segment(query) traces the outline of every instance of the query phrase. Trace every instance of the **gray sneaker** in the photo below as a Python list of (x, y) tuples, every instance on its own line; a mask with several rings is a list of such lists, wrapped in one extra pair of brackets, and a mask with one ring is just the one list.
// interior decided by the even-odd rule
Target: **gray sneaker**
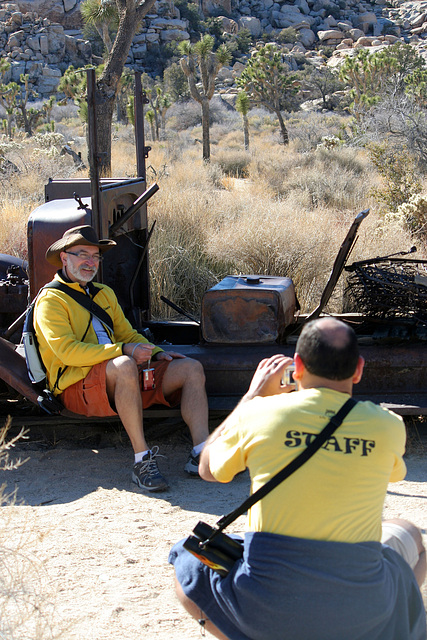
[(187, 462), (184, 467), (184, 471), (188, 473), (190, 475), (194, 477), (199, 477), (199, 473), (198, 469), (200, 460), (200, 454), (196, 455), (193, 454), (191, 451), (188, 459)]
[(158, 469), (156, 458), (158, 455), (158, 447), (153, 447), (143, 458), (140, 462), (134, 464), (132, 475), (132, 481), (138, 485), (142, 489), (149, 492), (160, 492), (169, 488), (169, 485)]

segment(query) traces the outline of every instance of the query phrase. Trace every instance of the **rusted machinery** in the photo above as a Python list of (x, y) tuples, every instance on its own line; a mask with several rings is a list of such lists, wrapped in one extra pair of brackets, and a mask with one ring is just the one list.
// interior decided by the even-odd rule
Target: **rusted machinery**
[[(202, 303), (200, 324), (195, 320), (155, 322), (151, 320), (148, 257), (148, 242), (153, 228), (148, 229), (146, 203), (159, 187), (155, 184), (147, 188), (145, 165), (148, 149), (144, 143), (143, 120), (144, 97), (139, 77), (136, 73), (135, 105), (137, 166), (137, 177), (133, 179), (100, 179), (97, 170), (97, 148), (93, 123), (89, 130), (93, 170), (90, 180), (66, 181), (50, 181), (45, 190), (45, 202), (31, 214), (28, 224), (28, 265), (9, 256), (0, 255), (0, 324), (4, 330), (0, 342), (0, 379), (36, 406), (38, 394), (27, 376), (24, 359), (14, 350), (20, 335), (21, 315), (27, 303), (45, 283), (52, 279), (54, 270), (44, 259), (46, 248), (61, 236), (66, 229), (81, 224), (93, 224), (100, 237), (112, 237), (117, 243), (117, 248), (106, 253), (98, 279), (114, 289), (128, 318), (137, 329), (150, 331), (156, 343), (169, 342), (175, 350), (200, 360), (205, 368), (210, 409), (227, 412), (232, 409), (246, 390), (254, 370), (261, 359), (278, 352), (292, 356), (298, 334), (304, 322), (322, 313), (343, 270), (360, 226), (369, 211), (363, 211), (357, 215), (340, 249), (318, 307), (308, 316), (299, 314), (292, 279), (260, 275), (229, 276), (205, 294)], [(364, 313), (350, 312), (339, 317), (353, 325), (359, 335), (361, 351), (366, 360), (365, 377), (355, 389), (355, 395), (362, 399), (368, 398), (392, 408), (403, 415), (427, 415), (427, 326), (420, 317), (402, 318), (390, 314), (384, 319)], [(417, 274), (418, 297), (427, 295), (426, 261), (417, 261), (420, 265)], [(88, 71), (88, 104), (93, 100), (94, 75)], [(65, 411), (49, 420), (79, 420)], [(94, 112), (89, 108), (89, 126)]]

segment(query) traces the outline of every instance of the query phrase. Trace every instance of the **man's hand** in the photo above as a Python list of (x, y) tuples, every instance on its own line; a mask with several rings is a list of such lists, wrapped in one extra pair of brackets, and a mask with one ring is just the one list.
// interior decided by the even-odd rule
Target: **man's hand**
[(136, 361), (138, 365), (147, 363), (152, 357), (152, 351), (156, 348), (154, 344), (148, 343), (129, 343), (124, 346), (123, 351), (124, 354), (132, 357)]
[(288, 393), (296, 388), (291, 384), (284, 384), (283, 380), (286, 368), (290, 366), (293, 361), (291, 358), (278, 354), (266, 359), (262, 360), (258, 366), (252, 379), (248, 392), (243, 396), (242, 401), (246, 401), (258, 396), (264, 397), (284, 393)]
[(170, 361), (174, 359), (186, 358), (186, 356), (182, 354), (175, 352), (170, 352), (161, 351), (163, 352), (158, 352), (153, 358), (153, 360), (157, 361), (164, 360)]

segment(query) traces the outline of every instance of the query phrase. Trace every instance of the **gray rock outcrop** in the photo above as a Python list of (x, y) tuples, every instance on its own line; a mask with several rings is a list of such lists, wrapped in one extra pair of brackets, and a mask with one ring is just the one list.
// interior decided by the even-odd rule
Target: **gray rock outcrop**
[[(331, 66), (339, 66), (345, 56), (355, 54), (360, 47), (379, 48), (388, 46), (398, 39), (411, 43), (427, 60), (427, 0), (410, 0), (406, 2), (379, 0), (370, 2), (360, 0), (200, 0), (200, 8), (206, 15), (224, 13), (219, 19), (225, 33), (234, 34), (246, 28), (255, 39), (267, 33), (273, 41), (284, 29), (293, 28), (298, 34), (298, 43), (286, 45), (294, 56), (305, 56), (310, 63), (319, 66), (326, 64), (321, 47), (333, 48), (333, 54), (326, 63)], [(19, 80), (21, 73), (29, 74), (31, 86), (43, 99), (55, 92), (61, 76), (69, 66), (79, 67), (100, 61), (93, 54), (91, 43), (83, 37), (81, 27), (80, 0), (18, 0), (0, 3), (0, 55), (12, 64), (10, 71), (2, 81)], [(139, 71), (151, 71), (143, 66), (147, 53), (167, 43), (190, 39), (191, 33), (188, 21), (183, 19), (172, 0), (157, 0), (152, 14), (146, 16), (136, 34), (126, 63)], [(230, 85), (230, 73), (235, 78), (237, 71), (233, 68), (223, 78)]]

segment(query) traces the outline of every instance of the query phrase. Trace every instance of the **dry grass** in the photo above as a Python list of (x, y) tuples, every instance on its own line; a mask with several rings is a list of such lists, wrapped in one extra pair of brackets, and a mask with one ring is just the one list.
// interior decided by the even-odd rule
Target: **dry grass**
[(18, 138), (15, 145), (7, 154), (7, 159), (14, 165), (15, 170), (8, 169), (0, 178), (0, 252), (23, 258), (27, 258), (27, 244), (26, 231), (28, 218), (33, 210), (44, 202), (44, 187), (49, 179), (69, 178), (77, 172), (70, 156), (59, 156), (61, 144), (44, 149), (36, 148), (33, 139)]
[[(1, 535), (0, 554), (0, 638), (7, 640), (52, 640), (62, 638), (66, 628), (65, 623), (61, 631), (57, 629), (57, 623), (53, 623), (55, 608), (55, 591), (41, 561), (33, 551), (37, 548), (41, 533), (36, 533), (37, 528), (31, 521), (17, 530), (13, 518), (17, 498), (16, 491), (10, 494), (6, 493), (6, 484), (0, 485), (0, 506), (3, 507), (0, 514), (0, 531)], [(25, 435), (24, 431), (13, 437), (7, 437), (11, 419), (0, 430), (0, 470), (4, 473), (17, 468), (29, 460), (14, 459), (12, 453), (14, 445)]]
[[(204, 166), (194, 148), (187, 149), (182, 159), (169, 166), (167, 162), (167, 151), (150, 156), (151, 164), (166, 169), (159, 182), (161, 189), (150, 206), (150, 217), (156, 218), (158, 227), (150, 250), (153, 284), (153, 304), (156, 315), (163, 313), (156, 303), (161, 293), (194, 313), (198, 311), (203, 290), (224, 275), (224, 268), (229, 273), (255, 273), (293, 277), (303, 311), (309, 311), (317, 304), (339, 248), (356, 214), (361, 210), (373, 204), (367, 195), (376, 175), (369, 165), (364, 151), (345, 147), (331, 150), (320, 149), (301, 154), (291, 142), (288, 148), (277, 145), (273, 147), (261, 136), (254, 140), (250, 152), (249, 178), (241, 182), (220, 173), (214, 160), (222, 154), (234, 157), (236, 149), (215, 149), (211, 166)], [(393, 253), (409, 248), (412, 240), (408, 233), (385, 227), (382, 219), (372, 206), (370, 215), (360, 228), (360, 239), (355, 248), (351, 260)], [(342, 283), (329, 306), (329, 311), (342, 311)], [(236, 141), (230, 132), (226, 140)]]
[[(194, 314), (198, 314), (203, 292), (228, 273), (256, 273), (293, 277), (303, 311), (308, 311), (316, 306), (340, 245), (355, 215), (364, 208), (371, 207), (371, 213), (360, 229), (360, 238), (350, 260), (388, 254), (408, 249), (414, 241), (407, 231), (384, 222), (368, 193), (380, 183), (364, 149), (340, 146), (328, 150), (317, 146), (323, 135), (338, 134), (347, 119), (316, 114), (303, 114), (287, 119), (291, 142), (286, 148), (279, 143), (277, 124), (272, 116), (258, 109), (250, 113), (250, 151), (244, 151), (241, 119), (225, 113), (212, 128), (212, 162), (207, 165), (201, 160), (200, 127), (191, 123), (187, 129), (170, 129), (177, 113), (172, 115), (165, 140), (151, 143), (152, 149), (147, 160), (147, 184), (158, 183), (161, 189), (148, 204), (150, 224), (156, 219), (156, 229), (150, 244), (150, 255), (153, 313), (155, 317), (167, 317), (171, 312), (158, 298), (163, 294)], [(43, 187), (49, 177), (70, 177), (76, 173), (69, 156), (50, 157), (43, 153), (32, 155), (29, 150), (31, 142), (25, 142), (26, 146), (10, 155), (20, 172), (0, 178), (0, 252), (26, 257), (26, 222), (31, 211), (43, 201)], [(113, 175), (123, 177), (134, 176), (136, 171), (134, 134), (132, 126), (114, 125), (113, 130), (112, 161)], [(74, 117), (57, 123), (57, 130), (86, 159), (84, 129)], [(341, 283), (330, 306), (331, 311), (341, 311)], [(418, 238), (419, 255), (425, 255), (425, 240)], [(194, 118), (195, 110), (186, 111), (181, 107), (182, 117)], [(244, 174), (245, 180), (235, 180)]]

